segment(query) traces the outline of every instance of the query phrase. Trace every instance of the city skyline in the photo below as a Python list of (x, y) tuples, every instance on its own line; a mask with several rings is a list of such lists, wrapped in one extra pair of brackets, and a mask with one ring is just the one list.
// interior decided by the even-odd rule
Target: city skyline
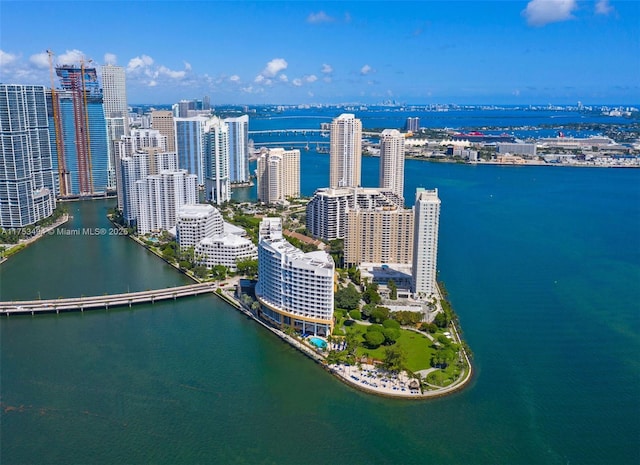
[[(121, 2), (3, 2), (0, 60), (0, 83), (50, 85), (47, 49), (55, 51), (55, 64), (78, 64), (82, 58), (93, 66), (113, 64), (126, 68), (128, 103), (166, 104), (209, 95), (212, 104), (327, 103), (377, 103), (390, 100), (409, 103), (514, 104), (565, 104), (580, 101), (586, 104), (634, 104), (640, 101), (639, 2), (596, 0), (533, 0), (528, 1), (454, 2), (275, 2), (249, 3), (219, 2), (127, 2), (125, 12), (117, 7)], [(193, 27), (207, 11), (216, 16), (213, 26)], [(86, 18), (92, 28), (77, 34), (78, 18)], [(145, 27), (139, 28), (129, 18), (144, 18)], [(89, 20), (98, 10), (101, 21)]]

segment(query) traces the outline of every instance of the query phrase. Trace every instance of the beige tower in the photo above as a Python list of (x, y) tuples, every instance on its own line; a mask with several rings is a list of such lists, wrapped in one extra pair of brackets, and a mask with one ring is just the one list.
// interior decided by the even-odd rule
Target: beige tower
[(171, 152), (175, 152), (176, 149), (175, 144), (175, 138), (176, 140), (174, 121), (172, 112), (167, 110), (157, 110), (152, 112), (152, 125), (153, 129), (160, 131), (161, 134), (167, 137), (167, 151)]
[(361, 182), (362, 122), (352, 114), (343, 114), (333, 120), (331, 124), (330, 137), (330, 187), (334, 188), (343, 187), (359, 187)]
[(404, 139), (404, 135), (397, 130), (386, 129), (381, 133), (380, 144), (380, 157), (379, 186), (381, 189), (393, 191), (398, 197), (403, 198), (404, 180), (404, 162), (405, 158)]
[(386, 192), (373, 188), (354, 189), (354, 198), (347, 210), (346, 232), (344, 240), (344, 258), (345, 266), (356, 266), (362, 263), (386, 263), (407, 264), (411, 263), (413, 252), (413, 223), (414, 217), (412, 209), (403, 209), (399, 200), (393, 192)]
[(296, 149), (294, 150), (285, 150), (282, 148), (274, 148), (262, 154), (257, 161), (257, 167), (258, 199), (262, 202), (269, 204), (286, 201), (289, 198), (300, 198), (300, 151)]

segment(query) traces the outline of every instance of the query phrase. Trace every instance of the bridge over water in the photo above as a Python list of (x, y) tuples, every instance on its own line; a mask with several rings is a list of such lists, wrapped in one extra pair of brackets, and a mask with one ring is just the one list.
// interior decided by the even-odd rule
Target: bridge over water
[(0, 315), (47, 313), (58, 313), (62, 311), (81, 311), (93, 309), (108, 309), (112, 307), (125, 306), (131, 307), (132, 305), (180, 298), (213, 292), (216, 288), (215, 283), (201, 283), (175, 287), (135, 292), (85, 297), (22, 301), (10, 301), (0, 302)]

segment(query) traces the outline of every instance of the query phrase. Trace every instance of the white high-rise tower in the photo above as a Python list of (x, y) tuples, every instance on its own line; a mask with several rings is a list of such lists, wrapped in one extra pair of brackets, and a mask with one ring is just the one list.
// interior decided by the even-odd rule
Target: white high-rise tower
[(361, 183), (361, 163), (362, 125), (361, 121), (352, 114), (343, 114), (333, 120), (331, 124), (330, 135), (330, 188), (347, 187), (358, 187)]
[(414, 296), (422, 298), (435, 294), (436, 282), (439, 216), (441, 203), (439, 198), (437, 189), (429, 190), (418, 188), (416, 192), (416, 201), (414, 207), (414, 238), (412, 271)]
[(119, 166), (118, 152), (116, 146), (121, 137), (129, 135), (128, 107), (127, 102), (126, 91), (125, 68), (112, 65), (106, 65), (102, 67), (102, 81), (104, 113), (107, 126), (107, 135), (109, 143), (108, 174), (107, 187), (115, 190), (117, 177), (116, 172)]
[(249, 115), (245, 115), (235, 118), (227, 118), (223, 121), (229, 126), (229, 131), (230, 183), (247, 183), (250, 179), (248, 161), (248, 133)]
[(399, 198), (404, 198), (403, 192), (404, 188), (404, 162), (405, 158), (404, 141), (404, 136), (398, 130), (392, 129), (386, 129), (381, 133), (380, 144), (380, 157), (379, 186), (381, 189), (393, 191)]

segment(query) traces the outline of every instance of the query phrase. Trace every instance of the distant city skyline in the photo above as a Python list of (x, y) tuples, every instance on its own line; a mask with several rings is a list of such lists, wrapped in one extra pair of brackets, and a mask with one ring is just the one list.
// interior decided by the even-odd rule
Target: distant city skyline
[(640, 3), (635, 1), (583, 0), (488, 1), (354, 2), (149, 2), (3, 1), (0, 22), (0, 83), (50, 85), (47, 50), (53, 50), (55, 64), (78, 64), (82, 58), (93, 66), (113, 64), (126, 68), (128, 104), (166, 104), (209, 96), (211, 104), (378, 103), (391, 100), (406, 103), (508, 104), (637, 104), (640, 100)]

